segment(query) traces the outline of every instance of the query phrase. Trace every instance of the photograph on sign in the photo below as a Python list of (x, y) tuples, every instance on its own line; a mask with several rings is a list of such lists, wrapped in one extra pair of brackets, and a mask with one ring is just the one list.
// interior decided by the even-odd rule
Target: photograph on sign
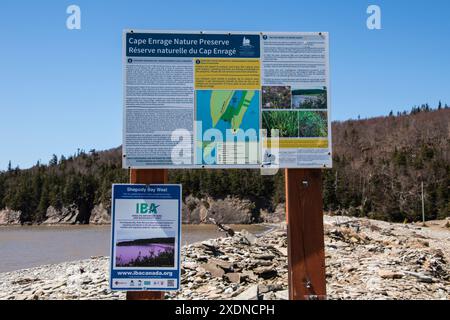
[[(280, 167), (297, 168), (331, 167), (332, 163), (331, 152), (331, 126), (329, 108), (328, 90), (329, 86), (328, 55), (328, 34), (324, 33), (265, 33), (262, 37), (262, 93), (262, 128), (267, 130), (267, 139), (263, 141), (263, 155), (270, 151), (276, 140)], [(279, 130), (277, 138), (273, 138), (271, 134), (271, 130)]]
[(144, 290), (148, 291), (157, 290), (179, 290), (180, 262), (180, 247), (181, 229), (180, 225), (181, 213), (181, 185), (158, 185), (114, 184), (112, 193), (112, 228), (110, 284), (111, 290), (122, 290), (133, 291)]
[(263, 167), (300, 168), (328, 168), (332, 167), (331, 154), (331, 136), (329, 92), (328, 33), (200, 32), (173, 31), (148, 31), (126, 30), (123, 35), (124, 109), (123, 168), (259, 168)]

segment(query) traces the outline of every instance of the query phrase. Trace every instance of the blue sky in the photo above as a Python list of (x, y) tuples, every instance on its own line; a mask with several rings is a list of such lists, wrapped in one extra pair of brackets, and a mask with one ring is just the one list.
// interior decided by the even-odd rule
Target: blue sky
[[(135, 0), (121, 1), (40, 1), (2, 0), (0, 6), (0, 32), (2, 43), (0, 53), (0, 170), (5, 170), (9, 160), (24, 169), (39, 161), (46, 163), (53, 153), (68, 155), (73, 154), (78, 148), (102, 150), (120, 145), (122, 130), (122, 95), (121, 36), (123, 28), (155, 29), (283, 31), (330, 31), (332, 120), (340, 120), (389, 114), (389, 110), (400, 111), (425, 102), (435, 107), (439, 100), (450, 105), (450, 0), (418, 1), (311, 0), (280, 1), (139, 1)], [(380, 5), (382, 12), (382, 30), (370, 30), (366, 29), (367, 7), (371, 4)], [(71, 4), (79, 5), (82, 12), (81, 30), (66, 30), (66, 8)]]

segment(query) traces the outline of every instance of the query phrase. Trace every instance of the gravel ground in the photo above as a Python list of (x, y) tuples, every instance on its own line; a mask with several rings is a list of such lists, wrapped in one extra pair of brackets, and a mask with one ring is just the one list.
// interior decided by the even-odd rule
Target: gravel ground
[[(415, 225), (394, 224), (364, 219), (330, 216), (324, 216), (328, 299), (450, 299), (450, 230), (446, 228), (428, 228)], [(287, 298), (287, 241), (284, 227), (280, 227), (258, 238), (246, 232), (239, 232), (233, 237), (211, 240), (182, 247), (182, 291), (165, 295), (167, 299), (240, 299), (245, 300), (258, 299), (270, 300)], [(94, 257), (86, 260), (51, 265), (0, 274), (0, 299), (125, 299), (124, 292), (111, 292), (108, 288), (109, 257)]]

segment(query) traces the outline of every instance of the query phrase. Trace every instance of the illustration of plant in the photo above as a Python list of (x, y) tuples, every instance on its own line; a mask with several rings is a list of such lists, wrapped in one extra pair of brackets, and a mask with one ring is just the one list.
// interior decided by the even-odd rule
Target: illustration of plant
[(328, 137), (328, 129), (327, 116), (326, 112), (316, 111), (300, 111), (299, 114), (299, 137)]
[(271, 138), (271, 129), (279, 129), (279, 137), (298, 137), (299, 131), (298, 112), (286, 111), (264, 111), (262, 119), (263, 121), (263, 129), (266, 129), (268, 134), (267, 136)]

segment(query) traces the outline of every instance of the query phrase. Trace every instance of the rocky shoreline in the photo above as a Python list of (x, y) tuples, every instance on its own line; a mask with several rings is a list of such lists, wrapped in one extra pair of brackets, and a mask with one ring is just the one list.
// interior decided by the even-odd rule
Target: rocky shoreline
[[(261, 223), (265, 222), (270, 223), (284, 221), (285, 215), (284, 204), (279, 204), (275, 209), (270, 211), (266, 208), (256, 208), (255, 203), (247, 199), (240, 199), (236, 197), (228, 196), (222, 199), (214, 199), (210, 197), (200, 198), (189, 196), (184, 199), (182, 210), (182, 223), (187, 224), (201, 224), (208, 218), (212, 218), (216, 222), (224, 224), (246, 224)], [(98, 225), (106, 225), (111, 223), (111, 210), (110, 205), (99, 204), (90, 209), (82, 213), (76, 205), (59, 208), (56, 208), (51, 206), (47, 208), (45, 216), (43, 220), (39, 222), (23, 221), (22, 212), (13, 210), (9, 208), (0, 209), (0, 226), (38, 225), (53, 226), (85, 224)]]
[[(374, 220), (325, 216), (325, 244), (328, 299), (450, 299), (450, 230), (443, 228), (427, 228), (415, 225), (393, 224)], [(287, 241), (285, 229), (281, 227), (258, 237), (246, 232), (238, 232), (232, 237), (211, 240), (186, 246), (182, 250), (182, 290), (176, 293), (166, 293), (166, 299), (224, 299), (261, 300), (287, 299)], [(109, 257), (93, 257), (85, 260), (58, 264), (0, 274), (0, 299), (125, 299), (124, 292), (111, 292), (108, 288), (108, 277)]]
[[(27, 221), (23, 222), (21, 217), (23, 212), (13, 210), (6, 208), (0, 210), (0, 226), (11, 226), (32, 225), (55, 226), (66, 226), (71, 225), (88, 224), (81, 221), (83, 221), (82, 216), (78, 208), (74, 205), (58, 209), (51, 206), (47, 208), (45, 219), (39, 223)], [(111, 223), (111, 217), (110, 208), (106, 207), (102, 204), (94, 206), (87, 221), (90, 225), (107, 225)]]

